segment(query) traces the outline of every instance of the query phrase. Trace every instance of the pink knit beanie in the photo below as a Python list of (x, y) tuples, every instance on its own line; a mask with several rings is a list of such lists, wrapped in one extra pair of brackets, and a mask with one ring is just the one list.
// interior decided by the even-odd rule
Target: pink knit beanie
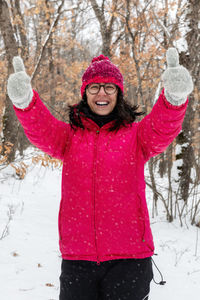
[(123, 77), (119, 69), (112, 63), (111, 62), (108, 57), (103, 56), (105, 55), (101, 55), (93, 58), (91, 63), (84, 73), (82, 77), (81, 95), (83, 97), (85, 90), (86, 86), (91, 83), (101, 83), (99, 82), (108, 83), (112, 83), (116, 84), (121, 90), (123, 94), (124, 89), (123, 84)]

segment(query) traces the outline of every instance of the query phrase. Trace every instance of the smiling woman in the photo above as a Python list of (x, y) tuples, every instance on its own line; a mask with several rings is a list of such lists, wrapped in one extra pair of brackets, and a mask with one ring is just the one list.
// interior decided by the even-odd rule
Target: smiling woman
[(83, 119), (83, 115), (91, 119), (100, 127), (112, 121), (109, 127), (109, 131), (117, 131), (121, 126), (125, 126), (135, 121), (136, 117), (142, 115), (142, 112), (137, 112), (138, 106), (132, 106), (124, 100), (124, 94), (123, 77), (119, 69), (108, 58), (101, 54), (100, 56), (93, 58), (91, 63), (82, 76), (82, 83), (81, 90), (82, 100), (76, 105), (70, 107), (70, 124), (73, 129), (79, 127), (84, 129)]
[(107, 57), (101, 55), (94, 58), (89, 66), (84, 73), (82, 79), (82, 85), (81, 90), (82, 96), (86, 90), (87, 102), (91, 110), (95, 113), (101, 115), (107, 115), (112, 112), (117, 102), (117, 98), (118, 88), (120, 88), (123, 92), (123, 77), (121, 73), (117, 67), (113, 64), (111, 62)]
[(62, 195), (59, 213), (59, 242), (62, 255), (62, 263), (60, 281), (60, 300), (147, 300), (153, 274), (151, 257), (154, 253), (154, 246), (145, 194), (144, 165), (150, 158), (163, 152), (166, 148), (180, 132), (187, 105), (187, 96), (193, 89), (192, 79), (187, 70), (178, 64), (178, 54), (175, 49), (169, 49), (167, 59), (170, 66), (165, 72), (163, 78), (165, 89), (161, 93), (151, 112), (139, 122), (134, 122), (137, 115), (136, 107), (132, 107), (124, 101), (123, 77), (120, 71), (108, 58), (101, 55), (93, 60), (82, 76), (81, 94), (82, 98), (78, 104), (70, 108), (70, 124), (55, 119), (42, 102), (37, 92), (32, 89), (29, 77), (26, 73), (21, 57), (16, 57), (13, 61), (15, 73), (10, 76), (8, 82), (8, 94), (14, 105), (15, 112), (21, 123), (29, 140), (39, 148), (48, 154), (63, 161), (62, 182)]

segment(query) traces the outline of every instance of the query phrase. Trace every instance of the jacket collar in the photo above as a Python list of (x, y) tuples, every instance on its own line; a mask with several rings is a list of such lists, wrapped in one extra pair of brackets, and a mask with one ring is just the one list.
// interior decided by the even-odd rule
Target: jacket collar
[(88, 105), (87, 106), (85, 106), (83, 111), (81, 112), (82, 120), (84, 127), (91, 129), (94, 128), (95, 130), (100, 128), (107, 129), (111, 127), (116, 119), (116, 111), (115, 109), (108, 115), (103, 116), (93, 113)]
[(107, 130), (113, 126), (115, 121), (115, 120), (110, 121), (103, 125), (104, 126), (99, 126), (95, 121), (88, 117), (83, 114), (80, 115), (82, 115), (81, 119), (83, 124), (86, 129), (94, 131), (102, 129), (100, 130)]

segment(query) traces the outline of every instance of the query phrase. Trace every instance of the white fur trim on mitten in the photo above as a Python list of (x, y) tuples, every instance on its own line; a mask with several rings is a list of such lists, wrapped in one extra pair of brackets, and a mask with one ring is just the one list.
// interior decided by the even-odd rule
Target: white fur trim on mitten
[(30, 103), (32, 99), (33, 95), (33, 93), (31, 85), (31, 81), (30, 77), (26, 74), (24, 65), (22, 60), (21, 57), (17, 56), (13, 58), (13, 64), (14, 70), (15, 72), (9, 76), (7, 88), (8, 95), (11, 100), (16, 107), (23, 109), (27, 107)]
[(192, 78), (190, 74), (186, 68), (180, 65), (179, 64), (179, 56), (177, 50), (174, 48), (169, 48), (167, 51), (166, 55), (167, 63), (167, 68), (165, 72), (163, 73), (162, 78), (165, 90), (164, 92), (166, 98), (171, 104), (175, 105), (179, 105), (184, 104), (186, 100), (188, 95), (192, 92), (193, 88), (193, 83)]

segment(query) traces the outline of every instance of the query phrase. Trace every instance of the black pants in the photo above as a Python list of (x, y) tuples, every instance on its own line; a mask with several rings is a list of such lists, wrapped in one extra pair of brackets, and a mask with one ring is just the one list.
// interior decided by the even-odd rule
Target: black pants
[(146, 258), (144, 259), (121, 259), (102, 262), (98, 266), (96, 262), (86, 261), (76, 261), (64, 260), (62, 261), (60, 281), (60, 295), (59, 300), (147, 300), (150, 288), (150, 283), (153, 276), (151, 258)]

